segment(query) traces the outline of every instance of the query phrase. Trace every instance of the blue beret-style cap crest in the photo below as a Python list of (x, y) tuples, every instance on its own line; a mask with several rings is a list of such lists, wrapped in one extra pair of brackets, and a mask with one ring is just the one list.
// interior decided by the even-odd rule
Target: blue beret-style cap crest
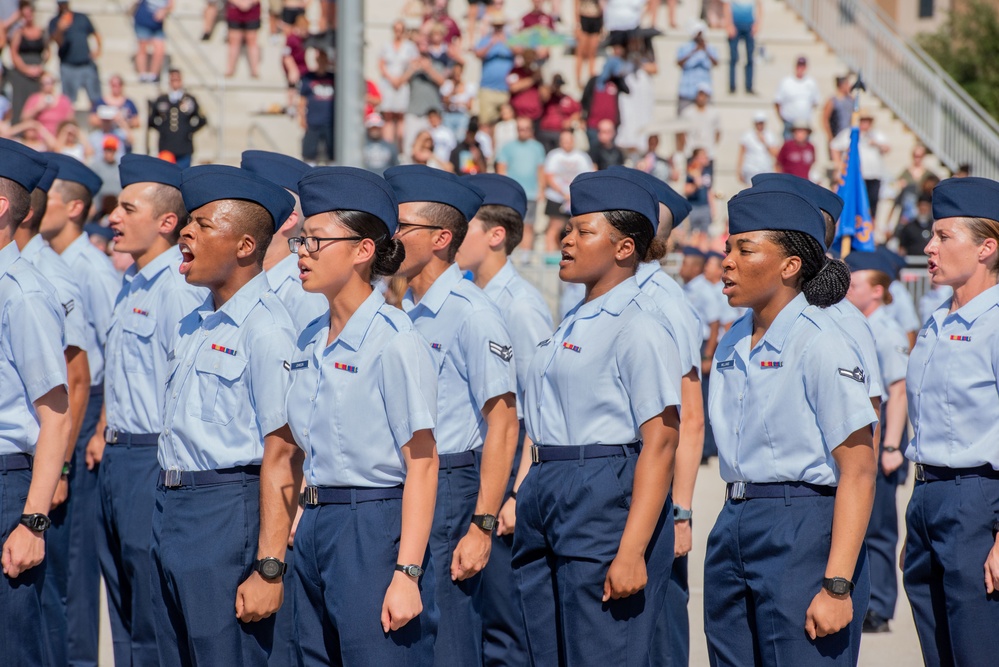
[(781, 231), (797, 231), (812, 236), (825, 251), (825, 221), (818, 207), (807, 198), (796, 192), (766, 189), (762, 185), (741, 192), (730, 200), (728, 205), (729, 219), (729, 233), (733, 235), (741, 233), (766, 230)]
[(346, 210), (354, 210), (366, 212), (380, 219), (385, 225), (390, 236), (394, 234), (398, 225), (398, 203), (393, 190), (384, 179), (366, 170), (351, 167), (331, 166), (310, 169), (298, 183), (296, 189), (299, 193), (303, 213), (306, 217), (329, 211)]
[(760, 187), (765, 189), (772, 188), (776, 190), (784, 186), (783, 191), (793, 191), (798, 193), (810, 200), (821, 210), (829, 214), (833, 219), (839, 221), (844, 205), (842, 198), (830, 190), (806, 179), (789, 174), (769, 173), (757, 174), (752, 179), (752, 188)]
[(999, 182), (979, 177), (965, 177), (963, 178), (950, 178), (942, 181), (933, 189), (932, 198), (933, 217), (937, 220), (954, 217), (976, 217), (999, 221)]
[(576, 177), (570, 185), (571, 216), (585, 215), (589, 213), (620, 210), (628, 210), (643, 216), (648, 220), (654, 232), (658, 228), (659, 210), (659, 202), (655, 195), (644, 185), (640, 185), (631, 178), (607, 171), (602, 172), (586, 172)]
[(242, 153), (241, 160), (241, 168), (255, 174), (284, 188), (298, 194), (298, 183), (310, 169), (309, 165), (302, 161), (290, 156), (275, 152), (256, 150), (247, 150)]
[(385, 171), (384, 177), (394, 191), (399, 203), (420, 202), (431, 202), (449, 205), (456, 209), (469, 221), (473, 218), (482, 204), (485, 195), (477, 187), (460, 179), (453, 174), (421, 165), (394, 166)]
[(123, 188), (135, 183), (158, 183), (179, 189), (181, 185), (181, 176), (182, 170), (174, 164), (165, 161), (151, 156), (130, 153), (123, 156), (119, 164), (119, 172), (121, 183)]
[(182, 173), (181, 191), (185, 206), (191, 212), (213, 201), (234, 199), (253, 202), (265, 208), (271, 215), (275, 230), (281, 227), (294, 210), (294, 198), (284, 189), (245, 170), (234, 167), (221, 165), (200, 165), (186, 169)]
[(687, 217), (692, 209), (690, 202), (672, 189), (669, 185), (651, 174), (635, 169), (619, 166), (611, 166), (607, 171), (616, 175), (622, 175), (632, 179), (637, 183), (645, 186), (650, 190), (660, 203), (669, 209), (672, 217), (672, 228), (678, 227)]
[(470, 183), (483, 192), (484, 198), (482, 205), (492, 205), (505, 206), (514, 210), (523, 220), (527, 210), (527, 197), (524, 188), (510, 177), (498, 174), (479, 174), (460, 177), (462, 181)]
[(47, 163), (46, 159), (36, 151), (16, 142), (6, 139), (0, 139), (0, 177), (8, 179), (17, 183), (27, 190), (29, 194), (34, 190), (46, 171)]
[(77, 159), (69, 156), (51, 152), (45, 154), (50, 164), (55, 164), (58, 170), (56, 178), (60, 180), (78, 183), (86, 188), (92, 197), (102, 188), (103, 180), (93, 171)]

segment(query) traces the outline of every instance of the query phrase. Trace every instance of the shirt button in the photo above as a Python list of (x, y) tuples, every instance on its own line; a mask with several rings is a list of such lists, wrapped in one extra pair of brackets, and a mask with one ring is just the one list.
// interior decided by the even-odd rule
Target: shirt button
[(308, 429), (304, 429), (303, 432), (303, 436), (308, 436), (309, 432)]

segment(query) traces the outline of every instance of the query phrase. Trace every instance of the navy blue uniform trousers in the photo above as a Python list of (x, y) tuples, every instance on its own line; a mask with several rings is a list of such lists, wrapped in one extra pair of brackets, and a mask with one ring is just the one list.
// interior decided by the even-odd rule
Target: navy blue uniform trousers
[(151, 556), (153, 571), (152, 596), (160, 667), (187, 667), (193, 665), (224, 665), (228, 667), (265, 666), (271, 649), (276, 615), (253, 623), (242, 623), (236, 618), (235, 605), (237, 587), (251, 574), (258, 547), (260, 486), (258, 477), (246, 476), (242, 482), (213, 484), (180, 488), (157, 487), (154, 498)]
[(999, 480), (972, 477), (949, 481), (916, 482), (906, 515), (907, 530), (903, 583), (912, 609), (925, 663), (929, 666), (972, 666), (996, 664), (999, 653), (999, 592), (987, 596), (984, 584), (984, 563), (995, 542), (992, 531), (993, 522), (999, 519)]
[(152, 536), (152, 519), (156, 484), (159, 468), (156, 445), (107, 444), (98, 475), (100, 536), (98, 547), (101, 569), (105, 582), (116, 667), (155, 665), (159, 662), (152, 605), (150, 547)]
[(609, 568), (617, 553), (630, 507), (637, 455), (534, 464), (521, 486), (518, 496), (513, 562), (525, 618), (531, 663), (537, 667), (611, 665), (626, 667), (647, 665), (656, 622), (663, 608), (674, 550), (672, 506), (668, 499), (646, 552), (647, 588), (627, 598), (602, 602), (603, 586)]
[(469, 531), (479, 488), (479, 473), (477, 467), (449, 468), (442, 458), (438, 479), (437, 499), (429, 545), (435, 566), (435, 600), (440, 613), (440, 621), (435, 644), (435, 666), (440, 667), (474, 667), (482, 663), (482, 628), (480, 595), (481, 573), (462, 581), (452, 581), (450, 571), (453, 554), (458, 542)]
[(103, 405), (103, 386), (91, 388), (89, 399), (74, 453), (69, 478), (69, 500), (51, 513), (52, 525), (46, 536), (46, 556), (49, 562), (43, 590), (43, 609), (54, 662), (56, 666), (96, 667), (98, 656), (100, 573), (98, 558), (98, 465), (93, 471), (86, 468), (86, 448), (97, 427)]
[(897, 490), (906, 481), (908, 464), (906, 460), (900, 467), (890, 475), (885, 475), (879, 463), (874, 502), (872, 513), (865, 539), (870, 566), (871, 596), (869, 611), (885, 619), (893, 619), (898, 593), (897, 563), (898, 529)]
[(399, 630), (384, 634), (380, 621), (384, 596), (395, 574), (401, 531), (401, 498), (305, 508), (296, 535), (295, 565), (300, 585), (295, 607), (295, 624), (303, 665), (432, 667), (434, 660), (434, 641), (439, 617), (434, 599), (434, 561), (428, 550), (423, 565), (425, 572), (420, 582), (423, 611)]
[(286, 572), (283, 577), (284, 597), (280, 613), (276, 614), (272, 651), (268, 660), (268, 667), (295, 667), (300, 664), (299, 660), (298, 639), (295, 624), (295, 606), (300, 593), (300, 581), (296, 573), (295, 564), (294, 549), (290, 546), (285, 553)]
[(820, 592), (830, 549), (834, 500), (832, 496), (726, 501), (709, 536), (705, 562), (704, 616), (710, 663), (713, 667), (724, 666), (828, 665), (855, 666), (858, 659), (863, 619), (868, 606), (870, 587), (866, 550), (862, 547), (854, 573), (853, 616), (850, 625), (839, 632), (813, 641), (805, 633), (806, 612), (816, 594)]
[(652, 667), (685, 667), (689, 664), (690, 642), (688, 606), (689, 596), (688, 573), (688, 556), (675, 558), (672, 566), (663, 609), (657, 621), (653, 644), (651, 648), (650, 663)]
[[(6, 665), (19, 665), (42, 666), (52, 665), (46, 633), (40, 632), (43, 622), (41, 598), (47, 563), (47, 558), (40, 565), (21, 574), (14, 580), (0, 573), (0, 611), (2, 618), (0, 625), (0, 662)], [(0, 462), (0, 546), (2, 546), (19, 523), (29, 489), (31, 478), (31, 470), (7, 471)]]

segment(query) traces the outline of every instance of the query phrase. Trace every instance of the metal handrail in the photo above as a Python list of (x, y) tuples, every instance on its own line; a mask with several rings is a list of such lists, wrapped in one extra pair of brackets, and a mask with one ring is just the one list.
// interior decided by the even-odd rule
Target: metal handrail
[(953, 170), (962, 163), (971, 163), (975, 174), (995, 179), (999, 178), (999, 124), (920, 48), (901, 37), (879, 12), (861, 0), (783, 0), (852, 70), (861, 71), (869, 89), (890, 108), (949, 169)]

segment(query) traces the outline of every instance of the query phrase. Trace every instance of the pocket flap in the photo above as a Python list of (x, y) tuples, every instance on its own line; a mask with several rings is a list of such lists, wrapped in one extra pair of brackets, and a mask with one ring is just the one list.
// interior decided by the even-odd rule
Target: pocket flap
[(232, 382), (238, 379), (244, 371), (247, 363), (245, 359), (214, 350), (206, 350), (198, 355), (195, 362), (195, 368), (197, 372), (215, 375), (227, 381)]
[(149, 316), (136, 313), (127, 313), (123, 319), (122, 325), (123, 329), (143, 338), (147, 338), (153, 335), (156, 327), (156, 320)]

